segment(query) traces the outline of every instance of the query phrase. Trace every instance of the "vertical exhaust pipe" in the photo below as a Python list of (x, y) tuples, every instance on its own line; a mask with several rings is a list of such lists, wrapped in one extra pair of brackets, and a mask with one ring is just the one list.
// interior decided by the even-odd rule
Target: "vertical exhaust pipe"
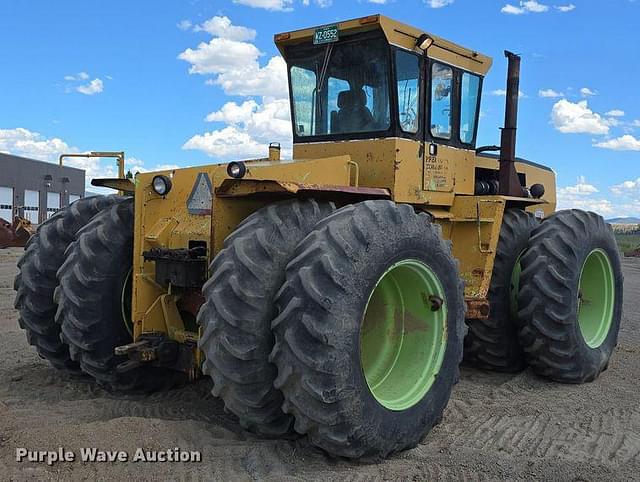
[(520, 182), (514, 165), (515, 159), (518, 108), (519, 94), (520, 64), (521, 58), (517, 55), (505, 50), (505, 55), (508, 60), (508, 71), (505, 114), (505, 122), (501, 134), (499, 181), (500, 195), (521, 197), (525, 194)]

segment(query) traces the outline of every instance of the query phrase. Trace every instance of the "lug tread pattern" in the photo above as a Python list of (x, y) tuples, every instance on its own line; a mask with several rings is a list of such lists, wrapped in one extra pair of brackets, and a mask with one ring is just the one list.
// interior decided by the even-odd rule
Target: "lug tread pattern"
[[(595, 380), (606, 367), (610, 356), (605, 350), (592, 351), (597, 356), (587, 357), (580, 355), (580, 348), (573, 335), (577, 321), (570, 302), (577, 296), (575, 285), (576, 271), (583, 261), (578, 249), (593, 234), (613, 237), (610, 226), (606, 224), (603, 218), (595, 213), (573, 209), (558, 212), (543, 221), (533, 233), (528, 250), (522, 257), (522, 269), (519, 297), (519, 338), (529, 364), (537, 374), (558, 381), (568, 383), (583, 383)], [(613, 261), (616, 287), (622, 286), (622, 276), (618, 259)], [(622, 289), (616, 295), (616, 304), (622, 306)]]
[(526, 248), (532, 231), (540, 224), (533, 214), (517, 209), (510, 209), (505, 212), (499, 238), (494, 264), (493, 273), (488, 294), (491, 311), (488, 319), (470, 320), (469, 331), (465, 339), (465, 349), (464, 358), (466, 363), (479, 368), (504, 372), (516, 372), (522, 370), (525, 366), (524, 354), (518, 340), (517, 325), (511, 314), (510, 303), (511, 276), (517, 254)]
[(68, 345), (60, 339), (60, 327), (55, 321), (57, 306), (54, 300), (54, 291), (58, 284), (56, 274), (64, 259), (65, 250), (74, 239), (78, 231), (92, 219), (99, 212), (123, 200), (119, 195), (97, 196), (79, 199), (66, 208), (60, 210), (39, 226), (36, 233), (30, 238), (23, 255), (18, 262), (19, 271), (14, 281), (14, 290), (16, 291), (15, 306), (19, 313), (19, 326), (25, 330), (28, 342), (35, 347), (39, 355), (50, 362), (53, 367), (63, 370), (79, 371), (79, 365), (70, 358)]
[(271, 322), (274, 316), (273, 298), (284, 280), (284, 270), (299, 241), (311, 231), (316, 222), (330, 214), (335, 209), (332, 203), (311, 200), (295, 200), (270, 204), (246, 218), (225, 241), (223, 249), (217, 254), (210, 267), (211, 277), (202, 288), (206, 301), (198, 315), (198, 322), (203, 328), (200, 348), (205, 354), (204, 373), (210, 375), (214, 382), (212, 394), (223, 399), (226, 409), (238, 416), (241, 426), (247, 430), (265, 437), (276, 437), (290, 433), (293, 420), (291, 416), (282, 412), (282, 394), (272, 386), (278, 370), (268, 359), (273, 345)]
[(184, 381), (184, 375), (180, 372), (144, 365), (133, 370), (121, 373), (115, 369), (128, 358), (124, 356), (116, 356), (111, 345), (118, 337), (114, 333), (124, 330), (121, 320), (110, 319), (107, 315), (113, 312), (113, 294), (109, 292), (121, 274), (122, 266), (131, 265), (133, 236), (134, 207), (133, 198), (126, 198), (102, 211), (78, 232), (76, 239), (66, 250), (65, 259), (57, 274), (59, 285), (55, 290), (54, 299), (57, 304), (56, 321), (61, 325), (61, 338), (69, 347), (71, 359), (78, 363), (83, 372), (93, 377), (98, 384), (111, 391), (148, 392), (172, 387)]
[[(386, 201), (367, 201), (343, 207), (317, 224), (315, 229), (297, 246), (297, 255), (287, 266), (286, 279), (275, 300), (280, 313), (271, 323), (276, 342), (271, 353), (271, 360), (278, 366), (278, 376), (273, 383), (284, 395), (283, 410), (295, 416), (295, 431), (308, 436), (313, 444), (334, 455), (350, 458), (383, 458), (392, 453), (416, 446), (424, 433), (410, 440), (380, 441), (381, 435), (353, 421), (351, 408), (358, 396), (346, 378), (345, 358), (341, 355), (342, 320), (334, 301), (343, 290), (346, 273), (339, 267), (355, 262), (354, 252), (368, 251), (373, 240), (370, 233), (383, 225), (403, 226), (426, 235), (433, 248), (433, 256), (443, 256), (454, 264), (450, 244), (441, 238), (437, 225), (431, 223), (428, 215), (414, 212), (413, 207)], [(463, 326), (465, 305), (462, 301), (457, 308), (460, 334)], [(460, 301), (464, 299), (462, 281), (457, 274)], [(462, 358), (462, 350), (460, 346), (454, 379), (458, 379), (458, 365)], [(426, 431), (438, 423), (438, 418)]]

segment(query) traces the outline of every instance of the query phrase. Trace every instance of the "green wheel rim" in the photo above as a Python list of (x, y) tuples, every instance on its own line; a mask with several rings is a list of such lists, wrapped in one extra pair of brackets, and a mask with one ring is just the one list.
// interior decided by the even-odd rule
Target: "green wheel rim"
[(416, 404), (423, 399), (433, 384), (442, 365), (447, 345), (447, 307), (443, 288), (437, 276), (426, 264), (414, 259), (409, 259), (394, 263), (379, 279), (370, 296), (365, 309), (360, 332), (360, 362), (368, 386), (375, 399), (386, 408), (397, 411), (404, 410)]
[(581, 333), (587, 345), (592, 348), (598, 348), (606, 339), (612, 325), (615, 290), (613, 270), (608, 255), (601, 249), (595, 249), (589, 254), (584, 263), (581, 271), (578, 294), (578, 322)]

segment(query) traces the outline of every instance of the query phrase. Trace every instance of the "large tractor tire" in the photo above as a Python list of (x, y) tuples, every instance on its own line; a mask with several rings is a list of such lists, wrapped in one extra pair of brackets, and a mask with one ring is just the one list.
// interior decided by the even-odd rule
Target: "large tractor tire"
[(100, 386), (113, 391), (138, 391), (147, 392), (175, 385), (182, 373), (144, 365), (134, 369), (121, 372), (116, 368), (127, 360), (127, 356), (116, 356), (114, 352), (115, 347), (133, 342), (130, 328), (131, 270), (132, 266), (134, 206), (133, 198), (128, 198), (97, 214), (78, 234), (76, 240), (67, 249), (64, 262), (58, 272), (59, 285), (55, 291), (54, 299), (58, 306), (56, 320), (61, 326), (62, 340), (69, 345), (71, 359), (78, 363), (82, 371), (94, 378)]
[(278, 370), (268, 359), (274, 343), (270, 325), (274, 317), (273, 299), (284, 280), (284, 271), (297, 245), (312, 229), (316, 223), (335, 210), (332, 204), (313, 201), (291, 200), (266, 206), (245, 219), (225, 241), (224, 247), (211, 264), (212, 275), (203, 288), (206, 301), (198, 315), (198, 321), (203, 328), (200, 346), (206, 357), (203, 368), (204, 373), (210, 375), (214, 382), (212, 394), (223, 399), (227, 409), (238, 417), (242, 427), (261, 436), (276, 437), (291, 432), (292, 417), (281, 410), (282, 394), (272, 386)]
[(79, 365), (70, 358), (68, 346), (60, 338), (60, 326), (55, 322), (56, 304), (54, 300), (54, 290), (58, 284), (56, 274), (64, 260), (64, 253), (70, 243), (75, 239), (76, 233), (100, 211), (122, 200), (120, 196), (96, 196), (78, 200), (56, 213), (39, 227), (36, 233), (29, 241), (22, 256), (18, 262), (19, 271), (14, 282), (14, 288), (16, 292), (15, 307), (19, 313), (19, 326), (25, 330), (28, 342), (35, 347), (40, 357), (47, 360), (54, 368), (70, 371), (79, 371)]
[(532, 231), (538, 226), (539, 222), (533, 214), (517, 209), (510, 209), (505, 212), (499, 238), (488, 297), (490, 308), (489, 318), (485, 320), (479, 319), (468, 320), (469, 331), (465, 339), (464, 361), (478, 368), (510, 373), (521, 371), (525, 366), (524, 354), (518, 340), (517, 317), (517, 296), (519, 287), (520, 265), (520, 257), (527, 248)]
[(610, 227), (598, 214), (577, 210), (559, 211), (543, 221), (533, 233), (529, 248), (521, 258), (522, 269), (518, 302), (520, 327), (519, 336), (529, 364), (537, 374), (559, 382), (580, 383), (594, 381), (606, 367), (616, 345), (621, 318), (623, 289), (623, 278), (618, 250)]
[(272, 323), (276, 341), (271, 358), (278, 368), (278, 376), (274, 384), (284, 394), (283, 410), (295, 416), (295, 431), (308, 435), (311, 442), (334, 456), (378, 458), (415, 446), (431, 428), (439, 422), (458, 377), (463, 345), (464, 302), (463, 285), (449, 243), (442, 239), (440, 227), (431, 223), (428, 215), (415, 213), (412, 207), (387, 201), (367, 201), (340, 209), (317, 225), (312, 233), (299, 244), (286, 272), (286, 280), (276, 298), (279, 314)]

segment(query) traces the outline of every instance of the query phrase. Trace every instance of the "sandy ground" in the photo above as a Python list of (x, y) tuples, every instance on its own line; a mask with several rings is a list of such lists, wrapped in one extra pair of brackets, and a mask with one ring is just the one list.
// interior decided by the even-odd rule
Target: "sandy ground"
[[(577, 387), (550, 383), (525, 372), (514, 376), (485, 373), (465, 367), (442, 422), (417, 448), (379, 463), (361, 463), (330, 459), (305, 441), (259, 440), (239, 429), (232, 416), (225, 414), (221, 402), (211, 397), (207, 380), (182, 389), (147, 397), (110, 395), (85, 379), (72, 379), (57, 372), (35, 354), (17, 325), (17, 315), (13, 308), (13, 278), (20, 249), (0, 250), (0, 479), (126, 479), (238, 480), (265, 479), (276, 480), (313, 479), (332, 480), (460, 480), (530, 479), (541, 480), (621, 480), (640, 479), (640, 391), (640, 259), (624, 261), (625, 285), (624, 314), (620, 342), (608, 370), (594, 383)], [(55, 450), (59, 447), (78, 452), (81, 446), (134, 453), (136, 448), (165, 450), (175, 447), (202, 452), (201, 463), (148, 463), (138, 462), (94, 463), (73, 462), (53, 464), (15, 461), (16, 449)]]

